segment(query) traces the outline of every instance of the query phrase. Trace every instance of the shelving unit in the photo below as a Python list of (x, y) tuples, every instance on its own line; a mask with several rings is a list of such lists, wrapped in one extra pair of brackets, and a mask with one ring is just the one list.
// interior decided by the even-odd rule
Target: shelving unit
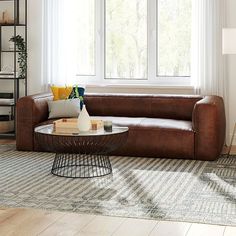
[[(8, 105), (0, 103), (0, 109), (5, 107), (6, 108), (8, 107), (12, 118), (15, 122), (16, 114), (16, 104), (20, 96), (20, 94), (27, 95), (27, 67), (24, 78), (17, 76), (18, 53), (22, 51), (17, 50), (16, 44), (14, 42), (14, 49), (10, 50), (5, 45), (3, 48), (3, 39), (6, 40), (6, 35), (4, 35), (4, 27), (10, 27), (13, 32), (11, 36), (15, 37), (19, 34), (24, 38), (25, 46), (25, 51), (27, 54), (27, 0), (0, 0), (0, 8), (2, 2), (7, 2), (7, 5), (13, 9), (13, 24), (12, 22), (8, 24), (4, 23), (0, 24), (0, 72), (3, 68), (3, 61), (5, 57), (12, 57), (13, 62), (13, 66), (12, 71), (14, 74), (12, 77), (0, 76), (0, 83), (6, 83), (3, 81), (11, 81), (12, 85), (12, 90), (14, 101), (14, 103)], [(16, 134), (14, 129), (14, 132), (6, 133), (0, 133), (0, 138), (15, 137)], [(20, 86), (20, 81), (24, 81), (24, 86)], [(2, 86), (0, 85), (0, 92), (4, 92), (1, 89)], [(27, 66), (27, 57), (26, 59), (26, 68)], [(24, 91), (20, 90), (24, 89)], [(11, 39), (9, 38), (7, 40)]]

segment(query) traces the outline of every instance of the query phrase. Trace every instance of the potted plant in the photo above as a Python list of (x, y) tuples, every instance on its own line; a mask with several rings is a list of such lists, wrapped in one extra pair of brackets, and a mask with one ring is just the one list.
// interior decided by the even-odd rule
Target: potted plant
[(27, 65), (27, 59), (26, 44), (22, 36), (18, 35), (17, 36), (13, 36), (9, 41), (14, 42), (16, 46), (16, 48), (18, 52), (18, 61), (20, 70), (19, 77), (20, 78), (24, 78), (26, 77)]

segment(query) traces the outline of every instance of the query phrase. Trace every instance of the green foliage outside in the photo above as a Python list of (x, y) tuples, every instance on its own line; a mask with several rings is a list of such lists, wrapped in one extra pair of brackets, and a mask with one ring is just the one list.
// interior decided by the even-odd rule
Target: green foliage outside
[(190, 53), (191, 45), (191, 26), (192, 4), (192, 0), (158, 0), (158, 36), (158, 75), (165, 76), (189, 76), (191, 68), (191, 51)]
[(106, 78), (147, 78), (147, 0), (106, 0)]
[[(147, 78), (147, 23), (147, 0), (106, 0), (106, 78)], [(191, 24), (192, 0), (158, 0), (158, 15), (157, 24), (158, 28), (157, 57), (157, 74), (160, 76), (189, 76), (191, 73), (190, 50), (191, 46)]]

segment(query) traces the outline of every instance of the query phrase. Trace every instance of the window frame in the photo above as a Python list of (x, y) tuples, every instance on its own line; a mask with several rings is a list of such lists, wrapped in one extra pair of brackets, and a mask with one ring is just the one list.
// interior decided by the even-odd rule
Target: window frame
[(164, 86), (168, 87), (179, 86), (187, 87), (192, 85), (192, 80), (191, 76), (158, 76), (158, 68), (157, 64), (158, 56), (158, 40), (157, 42), (158, 34), (158, 15), (158, 0), (147, 0), (147, 79), (111, 78), (106, 78), (105, 68), (106, 66), (105, 56), (106, 44), (105, 40), (106, 38), (106, 32), (105, 28), (106, 24), (105, 15), (105, 4), (106, 0), (95, 0), (95, 46), (95, 75), (91, 76), (84, 76), (77, 74), (78, 81), (82, 82), (83, 84), (90, 85), (96, 85), (100, 86), (111, 85), (137, 85)]

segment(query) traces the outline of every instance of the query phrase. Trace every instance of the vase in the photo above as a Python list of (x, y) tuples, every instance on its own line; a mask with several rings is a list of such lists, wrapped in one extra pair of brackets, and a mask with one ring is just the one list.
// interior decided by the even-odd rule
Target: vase
[(78, 119), (78, 128), (80, 132), (86, 132), (90, 130), (91, 126), (91, 122), (90, 117), (88, 113), (85, 105), (83, 105), (82, 111), (80, 113)]

